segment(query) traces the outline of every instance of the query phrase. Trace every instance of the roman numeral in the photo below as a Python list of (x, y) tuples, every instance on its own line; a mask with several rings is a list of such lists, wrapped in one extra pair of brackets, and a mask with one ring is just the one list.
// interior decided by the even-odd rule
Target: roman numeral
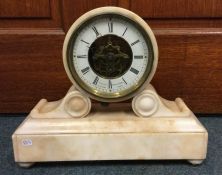
[(77, 55), (77, 58), (87, 58), (87, 55)]
[(126, 26), (126, 28), (123, 33), (122, 36), (124, 36), (128, 28)]
[(138, 43), (139, 42), (141, 41), (138, 40), (134, 41), (132, 44), (131, 42), (131, 46), (132, 46)]
[(97, 38), (99, 36), (99, 32), (97, 30), (95, 26), (92, 27), (92, 28), (96, 35)]
[(137, 75), (139, 72), (139, 71), (132, 67), (131, 67), (130, 71)]
[[(108, 28), (110, 33), (114, 32), (113, 31), (113, 22), (111, 21), (109, 22), (108, 23)], [(110, 18), (110, 20), (111, 20), (111, 19)]]
[(81, 39), (81, 41), (85, 43), (85, 44), (89, 44), (89, 43)]
[(143, 55), (134, 55), (134, 59), (143, 59)]
[(81, 71), (84, 75), (89, 72), (90, 68), (91, 67), (87, 67), (81, 70)]
[(93, 82), (94, 85), (98, 85), (97, 84), (99, 80), (99, 77), (97, 75)]
[(109, 89), (112, 89), (112, 83), (110, 79), (108, 85), (109, 85)]
[(122, 78), (123, 81), (126, 85), (127, 83), (123, 77)]

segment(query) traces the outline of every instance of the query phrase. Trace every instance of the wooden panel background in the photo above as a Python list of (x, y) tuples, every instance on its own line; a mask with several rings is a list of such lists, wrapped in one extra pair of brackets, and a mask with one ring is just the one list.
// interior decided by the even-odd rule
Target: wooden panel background
[(28, 18), (41, 17), (50, 17), (50, 7), (49, 0), (9, 0), (11, 1), (5, 0), (1, 0), (0, 2), (0, 6), (1, 10), (0, 13), (0, 17), (11, 18), (19, 18), (24, 17)]
[(171, 99), (178, 97), (182, 97), (192, 110), (197, 113), (222, 113), (222, 0), (105, 0), (9, 0), (0, 0), (0, 113), (7, 113), (29, 112), (39, 99), (44, 98), (50, 100), (56, 100), (60, 98), (64, 95), (71, 84), (65, 73), (62, 62), (62, 46), (65, 34), (72, 23), (80, 16), (87, 11), (97, 7), (112, 5), (127, 8), (137, 13), (146, 20), (153, 30), (157, 38), (160, 54), (157, 72), (152, 82), (161, 96)]

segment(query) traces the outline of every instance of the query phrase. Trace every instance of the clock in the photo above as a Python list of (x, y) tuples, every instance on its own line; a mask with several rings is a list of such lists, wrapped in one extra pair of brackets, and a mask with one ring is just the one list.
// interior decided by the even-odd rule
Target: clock
[(116, 102), (126, 100), (131, 98), (144, 89), (151, 80), (156, 70), (158, 59), (158, 50), (156, 40), (153, 33), (144, 20), (134, 13), (128, 10), (117, 7), (103, 7), (88, 12), (79, 18), (70, 28), (65, 38), (63, 49), (63, 61), (66, 72), (70, 80), (79, 91), (93, 99), (103, 102)]
[[(45, 99), (41, 99), (32, 110), (25, 121), (21, 124), (12, 136), (15, 159), (21, 167), (30, 167), (34, 162), (59, 161), (125, 160), (152, 159), (186, 159), (193, 164), (200, 164), (206, 158), (208, 138), (208, 133), (181, 98), (177, 98), (173, 102), (160, 97), (150, 82), (156, 70), (158, 59), (158, 52), (156, 40), (149, 26), (138, 16), (132, 12), (118, 7), (103, 7), (88, 12), (79, 18), (71, 27), (66, 35), (63, 47), (63, 60), (65, 69), (69, 78), (73, 84), (62, 99), (50, 102)], [(92, 104), (91, 99), (107, 103), (124, 101), (130, 98), (127, 102), (109, 105)]]

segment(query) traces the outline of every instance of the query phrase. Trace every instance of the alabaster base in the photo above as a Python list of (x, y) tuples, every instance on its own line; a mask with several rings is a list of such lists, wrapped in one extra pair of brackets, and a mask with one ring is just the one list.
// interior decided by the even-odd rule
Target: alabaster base
[[(23, 123), (17, 129), (13, 135), (13, 144), (15, 161), (22, 167), (29, 167), (35, 162), (58, 161), (115, 160), (135, 160), (172, 159), (184, 159), (193, 164), (200, 164), (206, 158), (208, 137), (208, 133), (195, 116), (186, 106), (182, 100), (178, 99), (174, 102), (165, 100), (158, 96), (153, 87), (148, 87), (137, 99), (146, 92), (145, 97), (140, 99), (150, 101), (150, 97), (159, 105), (149, 105), (155, 107), (155, 114), (151, 108), (150, 116), (140, 117), (148, 113), (146, 109), (144, 112), (143, 107), (133, 104), (138, 103), (133, 100), (132, 104), (134, 109), (124, 108), (113, 109), (108, 106), (93, 109), (83, 118), (76, 118), (77, 114), (69, 111), (72, 108), (68, 108), (69, 112), (65, 113), (62, 109), (67, 109), (60, 106), (66, 104), (63, 100), (52, 102), (40, 101), (34, 108)], [(64, 99), (68, 98), (75, 89), (70, 89)], [(82, 110), (88, 112), (89, 105), (82, 105), (88, 110)], [(70, 113), (74, 114), (71, 118)]]

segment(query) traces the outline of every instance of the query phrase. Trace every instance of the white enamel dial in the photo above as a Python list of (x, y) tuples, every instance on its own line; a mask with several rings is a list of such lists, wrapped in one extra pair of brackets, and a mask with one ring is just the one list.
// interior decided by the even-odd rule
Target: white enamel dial
[[(137, 84), (140, 79), (144, 73), (149, 60), (149, 54), (147, 46), (145, 41), (143, 37), (138, 30), (130, 23), (120, 19), (116, 18), (108, 19), (110, 18), (103, 18), (92, 22), (88, 24), (84, 28), (79, 34), (75, 41), (73, 49), (73, 63), (77, 73), (80, 78), (89, 86), (98, 91), (109, 93), (117, 93), (121, 91), (129, 88)], [(133, 54), (133, 59), (132, 63), (130, 67), (123, 75), (116, 78), (105, 78), (100, 76), (96, 74), (96, 72), (92, 70), (91, 66), (89, 65), (88, 54), (90, 46), (97, 38), (109, 34), (116, 35), (122, 38), (127, 41), (127, 42), (131, 47)], [(113, 24), (112, 25), (112, 32), (109, 28), (109, 23)], [(96, 34), (94, 30), (98, 31), (99, 35)]]
[(144, 85), (150, 74), (151, 74), (154, 62), (154, 53), (152, 41), (144, 28), (136, 22), (125, 16), (113, 13), (107, 13), (108, 14), (91, 16), (75, 29), (77, 30), (72, 30), (65, 52), (66, 62), (68, 68), (68, 74), (78, 87), (95, 99), (103, 101), (121, 101), (117, 99), (127, 99), (140, 88)]

